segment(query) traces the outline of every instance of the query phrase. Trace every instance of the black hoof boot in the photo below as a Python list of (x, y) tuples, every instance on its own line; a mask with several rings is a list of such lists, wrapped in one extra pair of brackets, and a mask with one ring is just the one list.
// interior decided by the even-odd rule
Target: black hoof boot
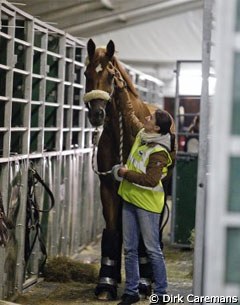
[(98, 300), (107, 301), (111, 301), (116, 299), (117, 297), (117, 287), (112, 285), (106, 284), (98, 284), (96, 288), (95, 289), (95, 295), (96, 295)]
[(141, 296), (141, 298), (146, 299), (152, 294), (152, 286), (150, 285), (145, 285), (140, 283), (139, 286), (139, 293)]

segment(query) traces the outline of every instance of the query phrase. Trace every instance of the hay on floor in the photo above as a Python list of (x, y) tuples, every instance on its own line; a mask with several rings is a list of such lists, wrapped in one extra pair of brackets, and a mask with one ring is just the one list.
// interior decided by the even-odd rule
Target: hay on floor
[(75, 281), (80, 282), (91, 283), (97, 280), (98, 274), (98, 268), (99, 268), (97, 264), (85, 264), (69, 258), (65, 256), (61, 256), (57, 257), (49, 258), (44, 269), (44, 277), (46, 281), (63, 282)]

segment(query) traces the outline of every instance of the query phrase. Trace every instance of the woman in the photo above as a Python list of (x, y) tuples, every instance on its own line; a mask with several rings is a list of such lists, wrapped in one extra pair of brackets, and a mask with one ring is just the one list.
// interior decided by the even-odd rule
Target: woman
[(123, 198), (123, 210), (122, 214), (123, 228), (123, 241), (125, 257), (126, 284), (122, 301), (117, 305), (129, 305), (138, 302), (140, 298), (138, 289), (139, 283), (138, 251), (139, 237), (141, 233), (146, 249), (147, 253), (152, 265), (155, 286), (154, 292), (158, 297), (158, 303), (151, 304), (164, 304), (164, 294), (166, 294), (167, 284), (167, 277), (165, 264), (159, 241), (159, 225), (160, 217), (164, 204), (164, 192), (161, 180), (167, 175), (168, 168), (172, 163), (172, 158), (170, 154), (174, 149), (174, 137), (171, 133), (172, 117), (165, 111), (158, 109), (150, 116), (145, 118), (145, 124), (140, 123), (134, 114), (126, 90), (119, 88), (119, 82), (116, 81), (119, 89), (119, 97), (121, 101), (119, 105), (122, 112), (125, 123), (129, 124), (129, 129), (136, 137), (127, 161), (126, 166), (121, 167), (118, 171), (118, 176), (122, 178), (118, 193)]

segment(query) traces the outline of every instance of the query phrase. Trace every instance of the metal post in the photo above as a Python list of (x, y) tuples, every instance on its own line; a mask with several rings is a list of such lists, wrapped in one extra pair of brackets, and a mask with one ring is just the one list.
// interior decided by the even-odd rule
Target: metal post
[(38, 137), (38, 142), (37, 149), (38, 147), (38, 152), (43, 153), (44, 151), (44, 125), (45, 111), (45, 107), (44, 103), (46, 94), (46, 78), (47, 58), (47, 52), (46, 54), (47, 46), (47, 32), (45, 29), (43, 32), (43, 36), (41, 40), (41, 45), (40, 66), (40, 74), (42, 78), (40, 81), (40, 93), (39, 100), (40, 98), (39, 113), (39, 125), (40, 131)]
[(199, 148), (198, 170), (197, 189), (196, 217), (195, 226), (195, 236), (194, 259), (194, 278), (193, 282), (194, 286), (194, 295), (202, 295), (203, 289), (203, 276), (204, 254), (205, 243), (204, 243), (206, 207), (207, 177), (208, 153), (209, 118), (210, 107), (209, 100), (209, 76), (211, 48), (212, 11), (213, 5), (213, 0), (204, 0), (203, 19), (203, 30), (202, 53), (202, 87), (200, 109), (200, 125)]

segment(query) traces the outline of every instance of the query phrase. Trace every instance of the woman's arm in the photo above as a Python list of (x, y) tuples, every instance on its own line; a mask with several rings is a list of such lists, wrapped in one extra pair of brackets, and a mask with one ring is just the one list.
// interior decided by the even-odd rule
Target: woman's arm
[(125, 167), (120, 168), (118, 172), (118, 176), (122, 177), (132, 183), (135, 183), (144, 186), (151, 187), (155, 187), (159, 182), (162, 176), (162, 172), (163, 168), (167, 165), (168, 159), (168, 155), (164, 152), (157, 152), (150, 155), (148, 164), (146, 169), (146, 173), (140, 173), (130, 170), (129, 170)]
[(116, 90), (116, 97), (118, 100), (118, 106), (123, 116), (124, 122), (127, 127), (133, 136), (135, 137), (139, 131), (143, 128), (143, 123), (139, 121), (139, 120), (135, 114), (130, 98), (130, 97), (124, 83), (125, 82), (118, 77), (115, 78)]

